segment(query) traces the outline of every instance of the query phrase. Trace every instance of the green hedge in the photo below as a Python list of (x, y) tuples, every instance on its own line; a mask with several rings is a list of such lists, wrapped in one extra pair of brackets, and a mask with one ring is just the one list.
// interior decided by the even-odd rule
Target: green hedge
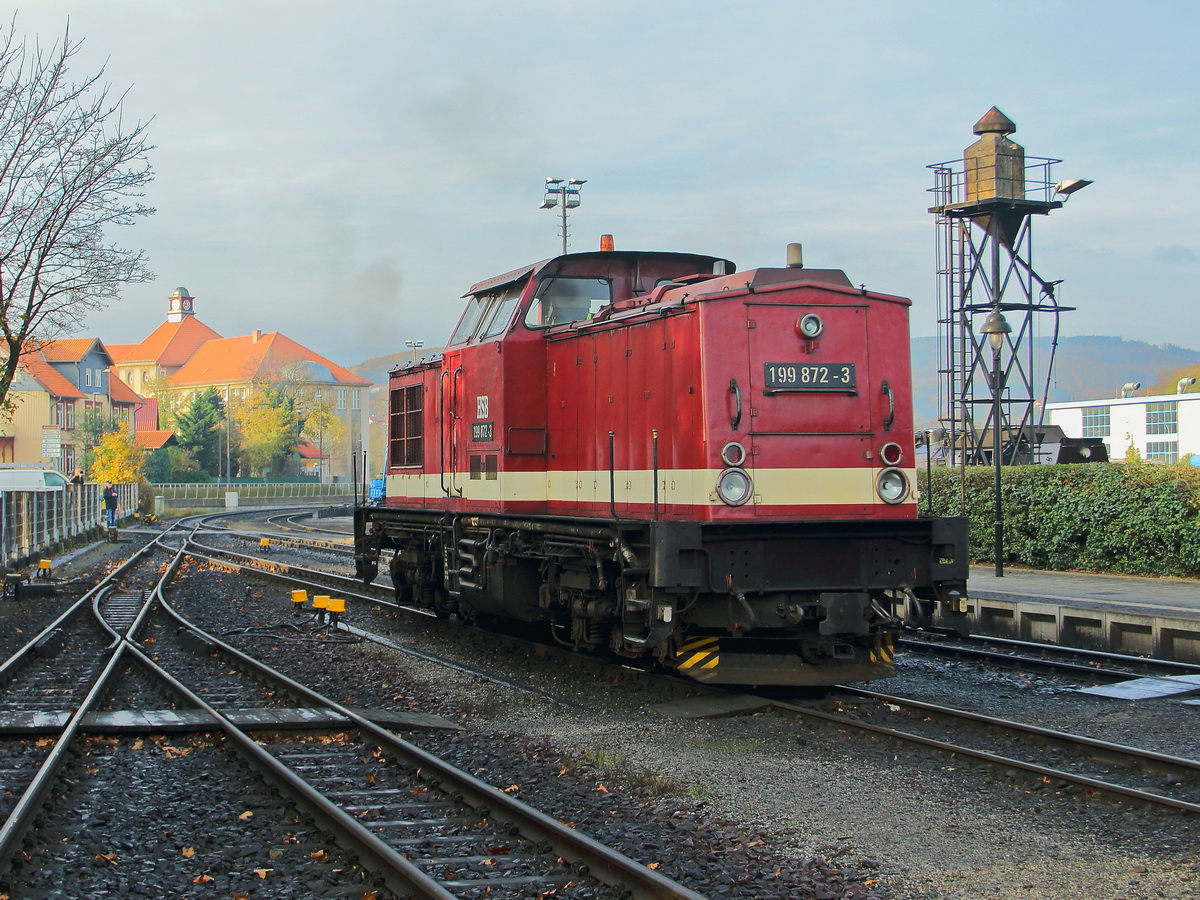
[[(1004, 467), (1001, 490), (1004, 530), (1004, 554), (1006, 563), (1043, 569), (1078, 570), (1137, 575), (1200, 577), (1200, 468), (1136, 463)], [(970, 553), (975, 562), (994, 562), (995, 474), (991, 467), (968, 467), (965, 472), (965, 509), (962, 505), (964, 481), (959, 470), (934, 469), (932, 478), (933, 508), (938, 515), (967, 515), (970, 523)], [(921, 498), (921, 512), (929, 512), (929, 497)]]

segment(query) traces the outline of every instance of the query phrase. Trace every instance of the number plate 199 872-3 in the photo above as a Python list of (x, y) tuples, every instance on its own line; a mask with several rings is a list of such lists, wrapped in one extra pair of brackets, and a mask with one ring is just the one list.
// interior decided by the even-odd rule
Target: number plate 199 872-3
[(764, 387), (769, 390), (855, 391), (856, 386), (856, 366), (851, 363), (809, 364), (781, 363), (766, 363)]

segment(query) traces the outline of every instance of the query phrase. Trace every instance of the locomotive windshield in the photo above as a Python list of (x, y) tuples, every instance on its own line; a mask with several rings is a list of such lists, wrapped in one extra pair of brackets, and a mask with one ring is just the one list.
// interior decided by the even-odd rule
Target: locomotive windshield
[(612, 280), (605, 278), (575, 277), (558, 277), (542, 282), (538, 287), (534, 301), (525, 317), (526, 326), (535, 328), (580, 321), (590, 320), (599, 310), (612, 301)]
[(462, 317), (449, 342), (450, 345), (464, 344), (475, 336), (481, 339), (501, 334), (507, 327), (524, 288), (526, 282), (520, 281), (510, 284), (496, 291), (472, 296)]

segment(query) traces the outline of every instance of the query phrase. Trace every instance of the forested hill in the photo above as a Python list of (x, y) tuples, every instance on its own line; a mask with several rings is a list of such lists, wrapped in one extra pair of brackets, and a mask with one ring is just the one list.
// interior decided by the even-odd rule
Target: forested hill
[[(1173, 345), (1155, 345), (1102, 335), (1059, 338), (1048, 402), (1119, 397), (1122, 385), (1128, 382), (1141, 382), (1144, 394), (1157, 387), (1160, 392), (1173, 392), (1175, 381), (1185, 369), (1200, 374), (1200, 352)], [(912, 339), (912, 351), (915, 421), (919, 426), (933, 422), (938, 414), (937, 339), (932, 336)], [(1050, 350), (1050, 339), (1038, 339), (1035, 356), (1040, 365), (1044, 365)]]

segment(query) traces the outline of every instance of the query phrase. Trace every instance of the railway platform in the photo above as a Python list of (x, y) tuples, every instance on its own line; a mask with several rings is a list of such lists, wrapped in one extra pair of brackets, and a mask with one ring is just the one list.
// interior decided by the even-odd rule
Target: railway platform
[(976, 634), (1057, 643), (1068, 646), (1200, 663), (1200, 580), (1138, 577), (1040, 571), (1008, 567), (1002, 577), (997, 577), (991, 566), (971, 566), (967, 618), (971, 632)]
[(972, 595), (994, 599), (1015, 599), (1020, 598), (1063, 601), (1086, 608), (1093, 604), (1097, 608), (1113, 606), (1142, 611), (1150, 610), (1161, 613), (1200, 619), (1200, 580), (1109, 575), (1006, 568), (1003, 577), (996, 577), (992, 566), (972, 566), (970, 570), (969, 589)]

